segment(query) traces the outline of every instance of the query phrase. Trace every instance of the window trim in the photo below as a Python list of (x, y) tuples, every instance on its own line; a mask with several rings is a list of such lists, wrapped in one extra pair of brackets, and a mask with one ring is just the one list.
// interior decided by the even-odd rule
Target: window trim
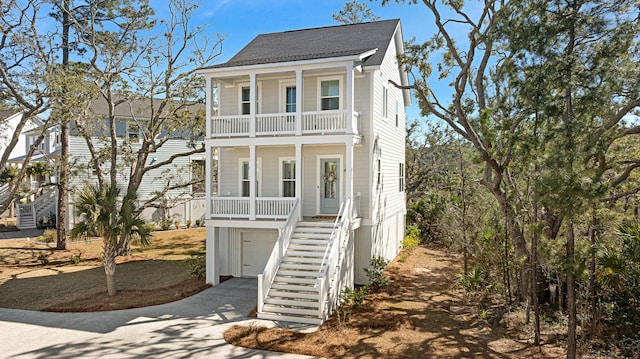
[(383, 85), (382, 98), (382, 117), (386, 119), (388, 118), (388, 100), (389, 98), (388, 89), (387, 87)]
[[(250, 82), (237, 82), (238, 94), (238, 104), (237, 111), (239, 115), (247, 116), (250, 114), (242, 114), (242, 103), (243, 105), (242, 96), (242, 91), (244, 87), (250, 87)], [(256, 100), (258, 105), (256, 114), (262, 114), (262, 85), (261, 81), (256, 82), (257, 89), (257, 93)]]
[[(294, 157), (278, 157), (279, 169), (279, 197), (284, 198), (283, 184), (285, 180), (283, 177), (283, 163), (286, 161), (292, 161), (297, 167), (296, 158)], [(296, 198), (298, 194), (295, 191), (297, 180), (296, 176), (296, 172), (294, 169), (293, 175), (293, 179), (286, 179), (286, 180), (294, 183), (294, 197), (285, 197), (288, 198)]]
[[(343, 76), (329, 76), (325, 77), (317, 77), (317, 111), (336, 111), (343, 110), (344, 106), (343, 105), (344, 98), (343, 89)], [(338, 87), (339, 91), (338, 96), (338, 109), (334, 110), (322, 110), (322, 82), (329, 81), (335, 81), (336, 79), (338, 82)]]
[[(250, 197), (250, 195), (246, 196), (242, 196), (242, 185), (244, 180), (243, 177), (243, 163), (246, 162), (248, 163), (250, 159), (248, 157), (238, 158), (238, 197)], [(262, 193), (262, 158), (256, 158), (256, 176), (257, 186), (256, 197), (260, 197)]]
[[(296, 94), (298, 91), (295, 79), (291, 80), (287, 79), (288, 80), (280, 80), (279, 83), (279, 91), (280, 89), (279, 96), (279, 112), (282, 113), (286, 113), (287, 105), (286, 101), (287, 91), (286, 92), (287, 87), (292, 87), (296, 88)], [(294, 113), (296, 112), (292, 112), (290, 113)], [(297, 106), (296, 109), (297, 111)]]
[(405, 179), (406, 175), (405, 168), (405, 164), (402, 162), (400, 162), (399, 165), (399, 192), (401, 193), (405, 192)]

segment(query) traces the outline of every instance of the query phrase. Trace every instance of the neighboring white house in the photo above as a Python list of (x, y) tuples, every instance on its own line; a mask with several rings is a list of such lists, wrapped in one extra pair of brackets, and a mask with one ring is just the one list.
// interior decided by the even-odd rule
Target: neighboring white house
[[(98, 183), (86, 139), (79, 134), (75, 123), (71, 121), (69, 145), (71, 172), (67, 204), (67, 225), (70, 229), (79, 218), (75, 210), (74, 203), (81, 189), (89, 184)], [(198, 175), (199, 167), (204, 169), (204, 154), (198, 153), (190, 156), (175, 158), (172, 164), (159, 167), (148, 172), (144, 177), (137, 194), (139, 203), (151, 198), (165, 187), (188, 182)], [(125, 141), (129, 142), (134, 153), (139, 149), (143, 134), (139, 124), (147, 119), (149, 113), (147, 101), (129, 101), (115, 107), (116, 133), (120, 145)], [(45, 183), (38, 184), (44, 186), (29, 203), (18, 205), (18, 219), (17, 224), (19, 228), (32, 228), (40, 224), (43, 218), (52, 218), (56, 212), (56, 202), (57, 191), (53, 185), (56, 181), (56, 176), (46, 176)], [(188, 219), (193, 223), (204, 216), (204, 186), (191, 186), (172, 190), (166, 193), (169, 217), (184, 224)], [(166, 160), (175, 154), (189, 152), (195, 145), (200, 146), (202, 142), (196, 143), (185, 139), (177, 133), (171, 135), (165, 143), (149, 156), (147, 165)], [(56, 173), (60, 152), (59, 127), (52, 127), (32, 158), (32, 162), (39, 161), (47, 161)], [(105, 100), (96, 100), (91, 104), (92, 114), (96, 119), (92, 121), (94, 135), (91, 139), (92, 146), (98, 151), (108, 145), (109, 140), (106, 136), (106, 116), (108, 109)], [(124, 164), (124, 159), (118, 171), (118, 184), (123, 194), (129, 181), (130, 166)], [(142, 213), (146, 220), (159, 220), (163, 215), (163, 209), (149, 208)], [(25, 133), (25, 146), (29, 147), (40, 134), (42, 129), (36, 128)], [(101, 165), (107, 182), (109, 179), (109, 163), (106, 159)]]
[(207, 265), (207, 283), (218, 284), (220, 276), (258, 277), (258, 316), (262, 318), (315, 323), (322, 322), (333, 310), (344, 287), (368, 283), (365, 271), (373, 257), (393, 258), (399, 251), (405, 225), (404, 165), (405, 159), (405, 106), (410, 105), (410, 93), (393, 86), (390, 81), (407, 85), (407, 73), (396, 57), (404, 52), (400, 20), (388, 20), (367, 23), (308, 29), (259, 35), (228, 62), (198, 70), (207, 80), (207, 125), (206, 129), (207, 179), (218, 173), (218, 183), (206, 187)]
[[(10, 110), (0, 110), (0, 154), (4, 153), (14, 134), (16, 128), (22, 119), (23, 113), (22, 111)], [(20, 136), (16, 145), (8, 158), (13, 158), (26, 155), (26, 147), (24, 142), (25, 140), (23, 136)], [(22, 131), (28, 131), (40, 125), (38, 121), (34, 119), (28, 120)]]

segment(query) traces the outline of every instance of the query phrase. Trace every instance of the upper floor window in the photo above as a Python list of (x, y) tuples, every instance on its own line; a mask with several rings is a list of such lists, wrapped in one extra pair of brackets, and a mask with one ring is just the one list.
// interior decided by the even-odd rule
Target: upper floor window
[(325, 110), (338, 110), (340, 107), (340, 80), (336, 79), (330, 80), (324, 80), (320, 82), (320, 109), (324, 111)]
[(296, 112), (296, 87), (294, 86), (286, 86), (285, 89), (285, 112)]
[(405, 172), (404, 163), (399, 163), (399, 192), (404, 192), (405, 188)]
[[(250, 96), (251, 92), (250, 87), (248, 83), (244, 83), (239, 85), (239, 96), (240, 104), (239, 102), (240, 112), (241, 115), (249, 115), (251, 112), (251, 107)], [(256, 113), (261, 113), (260, 96), (260, 83), (256, 83), (256, 94), (255, 98), (256, 104)]]
[[(240, 159), (240, 193), (242, 197), (249, 197), (250, 195), (250, 165), (248, 159), (244, 158), (245, 159)], [(255, 183), (256, 192), (256, 196), (260, 196), (261, 192), (261, 186), (260, 188), (261, 180), (261, 159), (257, 159), (256, 164), (256, 179)]]
[(241, 88), (241, 113), (242, 115), (246, 115), (250, 114), (250, 87), (246, 86)]
[(281, 168), (281, 172), (280, 170), (282, 187), (281, 188), (281, 197), (295, 197), (296, 166), (295, 160), (291, 159), (280, 159)]
[(387, 87), (383, 86), (383, 93), (382, 106), (383, 118), (388, 118), (388, 91)]

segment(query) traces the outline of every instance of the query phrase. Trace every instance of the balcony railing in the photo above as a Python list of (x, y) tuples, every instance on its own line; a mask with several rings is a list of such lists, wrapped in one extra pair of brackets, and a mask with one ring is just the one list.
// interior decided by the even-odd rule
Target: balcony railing
[(359, 115), (356, 111), (350, 117), (345, 110), (334, 110), (330, 111), (323, 111), (303, 112), (300, 120), (295, 113), (256, 114), (254, 126), (251, 126), (251, 115), (216, 116), (211, 119), (211, 138), (226, 137), (252, 137), (252, 128), (255, 136), (292, 135), (299, 134), (353, 133), (359, 133)]
[(286, 219), (295, 203), (296, 198), (288, 198), (257, 197), (255, 200), (255, 206), (252, 206), (251, 199), (247, 197), (213, 197), (211, 200), (211, 218), (247, 219), (254, 218)]

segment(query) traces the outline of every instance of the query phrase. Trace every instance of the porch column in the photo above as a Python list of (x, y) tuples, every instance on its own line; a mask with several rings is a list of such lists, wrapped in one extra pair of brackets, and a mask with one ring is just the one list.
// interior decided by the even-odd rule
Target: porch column
[(346, 130), (347, 134), (352, 134), (357, 133), (357, 129), (353, 125), (354, 99), (354, 68), (352, 62), (346, 66), (346, 126), (347, 126)]
[[(211, 219), (211, 212), (212, 192), (213, 194), (212, 187), (213, 183), (212, 179), (213, 167), (213, 155), (212, 147), (206, 144), (205, 157), (205, 215), (205, 219)], [(209, 119), (208, 115), (206, 119)]]
[(206, 77), (206, 87), (207, 91), (206, 96), (206, 125), (205, 123), (206, 130), (205, 139), (211, 137), (212, 133), (212, 123), (211, 125), (213, 113), (212, 108), (212, 104), (214, 101), (213, 96), (212, 77)]
[(257, 182), (256, 173), (256, 145), (249, 145), (250, 152), (249, 165), (249, 180), (250, 200), (249, 204), (250, 206), (249, 211), (250, 220), (256, 220), (256, 195), (257, 197), (256, 188), (256, 180)]
[(300, 202), (298, 208), (299, 218), (302, 218), (302, 201), (303, 197), (302, 186), (302, 167), (303, 163), (302, 156), (302, 145), (298, 142), (295, 146), (296, 155), (295, 159), (296, 163), (295, 176), (296, 180), (295, 181), (295, 190), (296, 196)]
[(303, 106), (302, 102), (303, 90), (303, 84), (302, 69), (296, 69), (296, 112), (295, 131), (296, 135), (302, 135), (302, 114)]
[(254, 138), (256, 133), (255, 128), (256, 121), (257, 105), (257, 101), (256, 96), (257, 92), (256, 75), (255, 73), (249, 73), (250, 85), (250, 108), (249, 131), (249, 136)]
[(346, 175), (345, 184), (346, 188), (345, 189), (345, 197), (351, 199), (353, 202), (353, 169), (354, 157), (353, 152), (354, 146), (352, 141), (346, 142), (345, 171), (346, 169), (345, 177)]
[(218, 265), (220, 252), (219, 249), (218, 239), (216, 235), (217, 229), (216, 227), (207, 223), (209, 221), (205, 221), (206, 229), (206, 283), (214, 285), (219, 284), (219, 270)]

